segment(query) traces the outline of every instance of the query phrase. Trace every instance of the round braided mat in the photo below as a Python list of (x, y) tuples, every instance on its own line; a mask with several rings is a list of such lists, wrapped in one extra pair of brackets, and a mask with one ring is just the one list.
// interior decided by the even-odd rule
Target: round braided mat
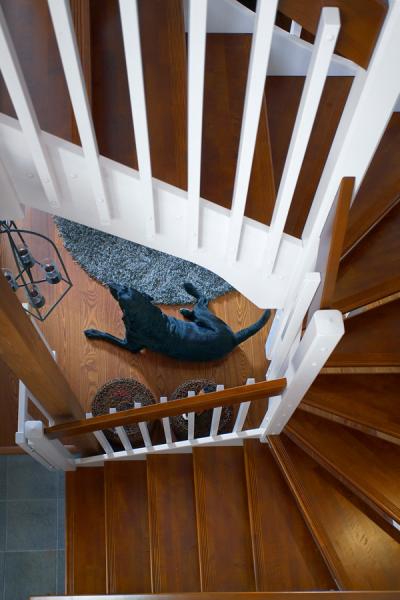
[[(135, 402), (139, 403), (143, 406), (150, 405), (156, 402), (155, 398), (148, 388), (136, 380), (129, 378), (112, 379), (102, 386), (97, 392), (92, 401), (92, 412), (93, 416), (97, 416), (109, 414), (109, 408), (116, 408), (117, 412), (135, 408)], [(143, 445), (143, 439), (138, 424), (126, 425), (125, 430), (130, 440), (133, 445)], [(109, 441), (116, 445), (120, 445), (120, 439), (113, 429), (106, 429), (104, 433)], [(148, 423), (149, 434), (153, 427), (153, 423)]]
[[(216, 390), (217, 385), (214, 381), (207, 379), (197, 379), (186, 381), (175, 389), (171, 396), (171, 400), (187, 397), (189, 391), (193, 391), (197, 394), (203, 390), (207, 393)], [(211, 409), (195, 414), (195, 437), (204, 437), (209, 436), (213, 411)], [(182, 440), (188, 438), (188, 421), (183, 415), (170, 417), (172, 427), (177, 439)], [(232, 407), (225, 407), (222, 409), (218, 432), (219, 434), (229, 431), (233, 415), (233, 411)]]

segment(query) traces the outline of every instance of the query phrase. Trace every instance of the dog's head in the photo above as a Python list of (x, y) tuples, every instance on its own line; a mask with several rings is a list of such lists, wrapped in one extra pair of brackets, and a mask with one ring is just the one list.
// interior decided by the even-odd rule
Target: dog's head
[(139, 307), (143, 307), (151, 303), (154, 299), (149, 295), (139, 291), (133, 288), (123, 285), (113, 283), (109, 284), (109, 288), (112, 295), (119, 303), (121, 306), (132, 305), (136, 305)]

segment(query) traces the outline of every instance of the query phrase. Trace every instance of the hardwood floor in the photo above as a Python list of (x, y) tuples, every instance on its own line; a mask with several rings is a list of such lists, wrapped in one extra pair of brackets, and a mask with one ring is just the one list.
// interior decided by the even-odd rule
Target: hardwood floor
[[(44, 333), (51, 346), (57, 353), (57, 360), (84, 409), (89, 410), (92, 399), (98, 388), (108, 380), (119, 377), (133, 377), (148, 386), (158, 398), (162, 395), (169, 396), (177, 386), (187, 379), (207, 377), (228, 387), (243, 384), (249, 376), (259, 381), (264, 379), (267, 366), (264, 346), (269, 325), (223, 360), (207, 363), (185, 363), (147, 351), (143, 354), (135, 355), (101, 341), (87, 341), (82, 331), (87, 328), (100, 328), (119, 336), (124, 333), (120, 310), (106, 288), (89, 277), (73, 260), (62, 244), (50, 215), (29, 209), (20, 225), (44, 234), (54, 239), (61, 252), (74, 285), (62, 302), (41, 326)], [(239, 293), (234, 292), (219, 298), (211, 304), (212, 309), (236, 331), (258, 319), (262, 311)], [(32, 242), (32, 249), (40, 256), (48, 251), (40, 241), (38, 246)], [(7, 445), (14, 432), (4, 431), (4, 441), (0, 437), (0, 446)], [(2, 266), (10, 264), (3, 245), (0, 260)], [(178, 307), (162, 307), (167, 313), (178, 315)], [(9, 408), (3, 405), (0, 409), (0, 417)], [(14, 391), (15, 398), (15, 386), (11, 386)]]

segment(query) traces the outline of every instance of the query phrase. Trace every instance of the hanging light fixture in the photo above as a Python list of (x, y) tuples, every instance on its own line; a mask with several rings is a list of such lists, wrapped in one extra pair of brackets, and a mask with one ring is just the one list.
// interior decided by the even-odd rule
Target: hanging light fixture
[[(14, 221), (0, 221), (0, 235), (5, 235), (8, 240), (11, 252), (15, 265), (14, 269), (9, 267), (1, 269), (13, 292), (18, 292), (21, 288), (25, 291), (27, 302), (24, 306), (25, 311), (39, 320), (44, 321), (51, 313), (70, 289), (73, 286), (59, 251), (53, 241), (41, 234), (31, 231), (18, 228)], [(39, 260), (35, 258), (32, 251), (24, 239), (23, 234), (35, 236), (47, 242), (54, 251), (55, 259), (47, 258)], [(49, 303), (46, 291), (47, 286), (59, 288), (59, 293), (55, 301)]]

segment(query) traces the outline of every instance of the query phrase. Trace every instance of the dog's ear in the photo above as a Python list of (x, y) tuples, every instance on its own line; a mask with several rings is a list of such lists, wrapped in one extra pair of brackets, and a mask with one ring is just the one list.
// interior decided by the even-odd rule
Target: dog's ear
[(111, 283), (108, 285), (110, 292), (115, 299), (118, 300), (119, 296), (119, 294), (122, 288), (119, 284)]

